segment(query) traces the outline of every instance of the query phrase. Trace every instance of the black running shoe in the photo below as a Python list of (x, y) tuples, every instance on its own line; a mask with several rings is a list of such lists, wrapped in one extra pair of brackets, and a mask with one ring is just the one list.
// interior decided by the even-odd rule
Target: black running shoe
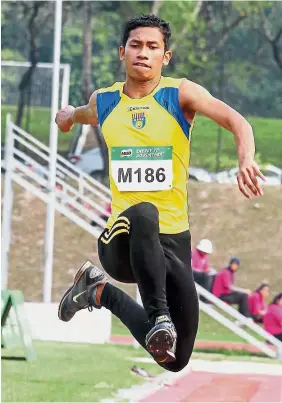
[(146, 345), (147, 349), (152, 355), (157, 362), (170, 362), (175, 361), (175, 353), (177, 336), (175, 328), (170, 318), (166, 314), (161, 316), (157, 317), (155, 325), (146, 336)]
[(93, 299), (90, 299), (91, 294), (97, 285), (105, 283), (108, 280), (104, 272), (98, 268), (92, 263), (90, 261), (86, 261), (82, 267), (78, 271), (75, 276), (74, 280), (74, 284), (66, 291), (61, 300), (59, 305), (58, 312), (58, 316), (61, 321), (67, 322), (72, 319), (76, 312), (82, 309), (88, 308), (91, 312), (93, 309), (93, 307), (100, 309), (102, 305), (97, 305)]

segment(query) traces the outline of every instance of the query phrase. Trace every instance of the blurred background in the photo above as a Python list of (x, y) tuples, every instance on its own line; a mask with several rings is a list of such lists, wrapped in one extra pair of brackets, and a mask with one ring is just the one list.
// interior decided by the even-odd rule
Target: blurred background
[[(233, 136), (206, 118), (197, 116), (192, 136), (192, 143), (189, 192), (189, 210), (193, 249), (203, 237), (212, 241), (213, 249), (210, 259), (212, 267), (219, 271), (227, 265), (231, 256), (240, 257), (241, 265), (235, 281), (238, 285), (254, 290), (266, 279), (271, 283), (271, 294), (267, 302), (282, 289), (281, 215), (282, 191), (282, 3), (277, 1), (63, 1), (59, 104), (69, 97), (68, 103), (77, 106), (87, 103), (93, 90), (125, 79), (124, 69), (118, 58), (118, 48), (124, 23), (132, 16), (143, 13), (154, 13), (171, 23), (173, 57), (163, 76), (185, 77), (204, 86), (213, 94), (243, 114), (253, 126), (256, 143), (256, 159), (266, 177), (264, 198), (246, 201), (236, 187), (237, 157)], [(5, 171), (5, 134), (7, 113), (11, 113), (13, 122), (33, 137), (22, 140), (16, 137), (14, 157), (17, 161), (17, 180), (13, 185), (14, 193), (9, 261), (8, 289), (22, 289), (26, 301), (42, 301), (43, 295), (45, 224), (48, 162), (38, 151), (49, 145), (51, 115), (55, 1), (1, 1), (1, 165), (2, 181), (1, 194), (3, 203)], [(58, 155), (65, 159), (57, 164), (56, 197), (61, 209), (56, 212), (55, 223), (52, 290), (52, 301), (58, 302), (79, 267), (87, 258), (99, 265), (96, 242), (97, 230), (101, 230), (109, 213), (108, 168), (107, 151), (100, 128), (76, 125), (69, 134), (58, 133)], [(28, 378), (16, 396), (16, 388), (11, 387), (12, 372), (18, 370), (6, 367), (10, 379), (5, 385), (6, 401), (18, 401), (24, 397), (36, 401), (54, 399), (84, 401), (109, 396), (109, 389), (100, 387), (91, 392), (82, 388), (84, 378), (72, 382), (76, 389), (60, 397), (57, 389), (44, 391), (41, 385), (31, 397)], [(202, 312), (198, 339), (237, 342), (242, 340)], [(113, 334), (129, 336), (127, 330), (113, 317)], [(58, 355), (62, 348), (51, 345), (38, 350), (46, 357), (56, 349)], [(112, 360), (122, 360), (123, 352), (138, 355), (130, 350), (112, 350)], [(118, 284), (135, 298), (136, 286)], [(42, 143), (37, 151), (28, 144), (35, 139)], [(58, 363), (48, 363), (49, 373), (56, 372)], [(61, 363), (73, 353), (71, 349), (62, 354)], [(124, 363), (122, 369), (117, 365), (116, 380), (126, 367)], [(68, 376), (65, 381), (72, 379), (67, 367), (62, 367)], [(104, 361), (101, 351), (97, 349), (100, 364)], [(124, 387), (126, 382), (123, 378), (117, 385)], [(81, 386), (85, 395), (76, 392)], [(85, 373), (94, 370), (85, 366)], [(93, 354), (84, 350), (84, 356)], [(34, 372), (27, 375), (33, 379)]]

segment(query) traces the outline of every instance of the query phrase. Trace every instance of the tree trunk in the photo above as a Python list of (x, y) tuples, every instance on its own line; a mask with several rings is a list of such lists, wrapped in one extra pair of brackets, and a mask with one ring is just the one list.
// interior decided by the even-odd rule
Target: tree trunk
[(31, 65), (28, 69), (24, 74), (19, 85), (19, 89), (20, 93), (19, 97), (17, 115), (16, 121), (16, 125), (21, 126), (26, 100), (27, 91), (31, 83), (31, 79), (35, 69), (38, 62), (39, 55), (38, 54), (38, 50), (35, 38), (36, 37), (35, 28), (35, 20), (37, 16), (40, 5), (40, 3), (34, 3), (32, 13), (29, 20), (28, 25), (29, 35), (30, 39), (29, 44), (30, 42), (30, 59)]
[(82, 92), (83, 98), (85, 103), (88, 103), (90, 97), (93, 89), (92, 81), (91, 76), (91, 69), (92, 47), (92, 13), (91, 2), (85, 1), (83, 5), (84, 13), (84, 21), (83, 44), (83, 73)]
[[(16, 122), (17, 126), (21, 127), (24, 113), (24, 110), (28, 96), (28, 91), (32, 81), (32, 76), (33, 74), (39, 59), (38, 50), (35, 38), (36, 38), (35, 21), (40, 7), (40, 3), (34, 3), (32, 11), (30, 18), (28, 22), (29, 40), (30, 48), (30, 58), (31, 65), (28, 69), (24, 74), (20, 82), (19, 87), (19, 97), (17, 113)], [(20, 148), (19, 143), (16, 139), (15, 144), (15, 148)]]
[(151, 14), (158, 15), (158, 13), (162, 3), (162, 0), (154, 0), (153, 3), (151, 11)]
[[(202, 0), (197, 0), (195, 7), (193, 11), (192, 16), (193, 21), (196, 21), (202, 10), (203, 6), (204, 7), (203, 3), (204, 4)], [(178, 40), (182, 41), (185, 36), (186, 35), (188, 30), (188, 25), (186, 21), (181, 31), (181, 35), (179, 36)], [(173, 42), (170, 47), (170, 50), (173, 51), (175, 50), (178, 44), (178, 42), (177, 40)]]
[(282, 50), (281, 52), (282, 46), (281, 38), (282, 36), (282, 26), (274, 39), (271, 43), (273, 55), (275, 62), (280, 69), (282, 73)]

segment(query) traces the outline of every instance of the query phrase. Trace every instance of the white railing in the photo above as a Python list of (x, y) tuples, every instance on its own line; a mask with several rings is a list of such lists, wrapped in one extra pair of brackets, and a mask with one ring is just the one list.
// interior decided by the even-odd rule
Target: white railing
[[(111, 193), (109, 189), (98, 181), (76, 167), (67, 160), (61, 156), (57, 154), (56, 169), (68, 178), (65, 179), (72, 179), (76, 181), (79, 186), (80, 190), (85, 190), (85, 188), (90, 192), (94, 194), (105, 202), (109, 202)], [(10, 128), (14, 134), (13, 137), (30, 150), (32, 151), (40, 157), (48, 164), (50, 160), (50, 149), (45, 145), (41, 142), (14, 124), (10, 122)]]
[[(104, 207), (105, 203), (110, 203), (110, 190), (105, 186), (79, 169), (58, 154), (56, 164), (56, 181), (57, 187), (55, 191), (57, 198), (61, 199), (62, 203), (72, 205), (81, 214), (87, 219), (91, 219), (101, 226), (106, 223), (99, 218), (101, 215), (105, 217), (109, 216), (108, 212)], [(22, 151), (13, 147), (13, 155), (21, 158), (23, 162), (19, 162), (19, 159), (14, 159), (14, 166), (32, 180), (43, 186), (46, 192), (50, 192), (48, 185), (48, 166), (50, 159), (49, 148), (29, 134), (12, 123), (10, 123), (10, 128), (14, 142), (15, 140), (37, 157), (33, 158)], [(43, 163), (42, 165), (36, 160), (40, 159)]]
[[(32, 193), (46, 203), (51, 203), (51, 197), (55, 197), (55, 207), (57, 211), (64, 215), (76, 224), (97, 238), (99, 237), (106, 223), (105, 218), (109, 216), (109, 212), (105, 209), (105, 204), (110, 202), (110, 190), (105, 186), (82, 171), (61, 156), (57, 155), (56, 160), (56, 187), (50, 188), (48, 179), (50, 158), (50, 149), (45, 145), (23, 130), (10, 121), (10, 115), (7, 114), (5, 160), (3, 166), (6, 169), (4, 191), (2, 233), (2, 254), (1, 258), (2, 274), (2, 289), (7, 287), (7, 282), (9, 255), (11, 228), (11, 216), (13, 197), (12, 181), (17, 183)], [(15, 140), (19, 143), (21, 149), (15, 147)], [(94, 222), (96, 226), (91, 225)]]
[[(96, 238), (100, 237), (101, 231), (92, 226), (88, 222), (81, 218), (74, 212), (63, 204), (57, 200), (55, 203), (56, 210), (65, 216), (85, 230), (91, 234)], [(31, 183), (22, 177), (18, 174), (12, 172), (12, 177), (13, 181), (29, 191), (46, 203), (49, 203), (50, 195), (44, 192), (39, 188), (35, 186)]]
[[(239, 336), (255, 346), (269, 356), (273, 358), (276, 357), (282, 360), (282, 343), (276, 338), (252, 321), (241, 314), (235, 309), (230, 306), (199, 285), (195, 283), (198, 294), (206, 299), (222, 311), (229, 315), (234, 319), (244, 325), (245, 329), (243, 329), (234, 322), (213, 308), (214, 307), (199, 301), (200, 305), (200, 309), (223, 325), (231, 330)], [(265, 343), (257, 339), (246, 331), (246, 327), (254, 333), (270, 343), (277, 349), (274, 351)]]

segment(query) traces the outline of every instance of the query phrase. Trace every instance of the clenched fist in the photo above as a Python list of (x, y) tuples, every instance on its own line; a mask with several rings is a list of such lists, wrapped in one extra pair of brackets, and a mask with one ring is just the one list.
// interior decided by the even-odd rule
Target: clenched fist
[(68, 105), (65, 107), (57, 112), (55, 120), (60, 130), (65, 133), (70, 131), (72, 128), (74, 124), (73, 117), (73, 113), (75, 109), (73, 106), (69, 105)]

